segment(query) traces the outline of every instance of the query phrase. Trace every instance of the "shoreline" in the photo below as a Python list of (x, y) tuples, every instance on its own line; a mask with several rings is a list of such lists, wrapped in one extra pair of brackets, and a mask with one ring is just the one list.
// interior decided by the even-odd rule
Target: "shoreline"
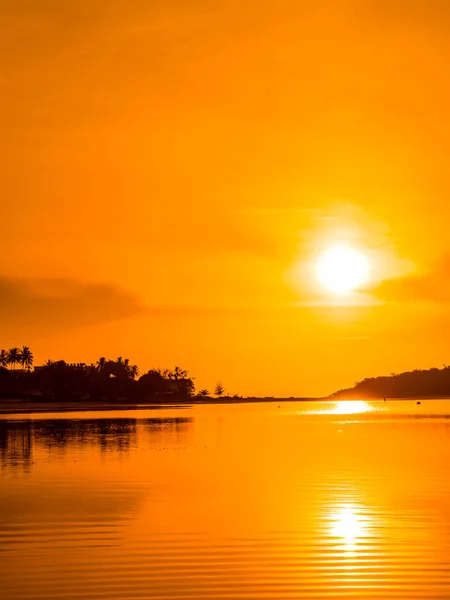
[[(218, 405), (241, 404), (273, 403), (314, 402), (337, 402), (342, 401), (349, 402), (358, 401), (358, 399), (339, 399), (327, 397), (275, 398), (269, 398), (247, 397), (249, 398), (201, 399), (192, 399), (186, 402), (168, 403), (145, 403), (141, 404), (122, 402), (111, 403), (99, 402), (35, 402), (16, 400), (0, 400), (0, 416), (57, 413), (96, 412), (119, 411), (131, 411), (171, 409), (184, 409), (199, 405)], [(449, 400), (448, 396), (437, 397), (433, 396), (418, 396), (416, 397), (386, 398), (387, 401)], [(383, 398), (369, 398), (365, 401), (383, 401)]]
[(69, 402), (28, 403), (18, 401), (20, 402), (0, 402), (0, 416), (55, 413), (97, 412), (120, 411), (152, 410), (164, 408), (168, 409), (181, 408), (188, 408), (192, 406), (192, 403), (162, 404), (153, 404), (107, 403), (97, 403), (81, 402), (77, 404)]
[(249, 398), (201, 399), (192, 399), (186, 402), (166, 403), (157, 403), (153, 402), (145, 403), (139, 403), (119, 402), (111, 403), (90, 401), (82, 401), (78, 403), (61, 401), (49, 402), (38, 402), (23, 400), (0, 400), (0, 415), (54, 413), (75, 412), (86, 412), (93, 411), (97, 412), (114, 411), (126, 411), (189, 408), (196, 405), (214, 405), (237, 404), (266, 403), (280, 403), (310, 401), (326, 401), (330, 399), (326, 398), (263, 398), (249, 397)]

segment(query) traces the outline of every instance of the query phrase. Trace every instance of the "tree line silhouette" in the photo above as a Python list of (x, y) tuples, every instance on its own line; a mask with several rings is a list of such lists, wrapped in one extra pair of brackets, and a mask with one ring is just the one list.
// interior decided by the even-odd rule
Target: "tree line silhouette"
[[(173, 369), (154, 369), (140, 376), (139, 367), (126, 358), (118, 357), (115, 361), (101, 356), (96, 363), (68, 363), (63, 360), (48, 360), (44, 365), (36, 367), (32, 371), (33, 355), (29, 347), (25, 346), (21, 349), (0, 350), (0, 397), (11, 399), (21, 399), (51, 401), (62, 400), (140, 401), (145, 402), (150, 400), (165, 402), (186, 400), (194, 394), (195, 388), (193, 380), (185, 370), (177, 366)], [(21, 365), (23, 369), (16, 369), (16, 365)]]
[(350, 388), (340, 390), (331, 395), (335, 398), (355, 399), (368, 398), (396, 398), (419, 397), (450, 397), (450, 366), (444, 365), (442, 369), (436, 368), (432, 368), (425, 370), (416, 369), (412, 371), (398, 373), (393, 373), (389, 376), (382, 376), (363, 379)]
[[(51, 401), (93, 400), (98, 401), (162, 402), (185, 401), (192, 398), (195, 393), (194, 381), (187, 370), (177, 366), (172, 369), (152, 369), (141, 375), (139, 366), (120, 356), (114, 360), (101, 356), (96, 363), (68, 363), (63, 360), (49, 360), (43, 365), (33, 367), (34, 359), (33, 354), (28, 346), (0, 350), (0, 398)], [(199, 400), (206, 400), (212, 397), (208, 389), (201, 389), (196, 396)], [(223, 397), (225, 390), (220, 382), (215, 386), (215, 395), (219, 398)], [(17, 369), (17, 364), (23, 368)]]

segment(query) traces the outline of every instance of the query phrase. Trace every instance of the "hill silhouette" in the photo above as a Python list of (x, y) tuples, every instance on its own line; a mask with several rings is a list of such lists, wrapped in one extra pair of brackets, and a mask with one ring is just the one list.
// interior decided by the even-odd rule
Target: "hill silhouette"
[(350, 388), (340, 390), (332, 394), (333, 398), (351, 399), (372, 398), (395, 398), (418, 397), (450, 397), (450, 366), (444, 365), (442, 369), (434, 368), (423, 370), (416, 369), (412, 371), (404, 372), (398, 374), (393, 373), (389, 376), (382, 376), (363, 379)]

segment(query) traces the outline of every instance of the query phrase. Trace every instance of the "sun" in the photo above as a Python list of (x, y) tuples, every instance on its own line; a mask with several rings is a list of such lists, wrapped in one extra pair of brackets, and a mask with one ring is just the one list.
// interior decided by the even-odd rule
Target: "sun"
[(366, 256), (361, 252), (345, 244), (340, 244), (331, 247), (322, 254), (317, 260), (315, 267), (317, 279), (322, 286), (333, 293), (340, 295), (347, 294), (357, 289), (367, 282), (369, 274), (369, 263)]

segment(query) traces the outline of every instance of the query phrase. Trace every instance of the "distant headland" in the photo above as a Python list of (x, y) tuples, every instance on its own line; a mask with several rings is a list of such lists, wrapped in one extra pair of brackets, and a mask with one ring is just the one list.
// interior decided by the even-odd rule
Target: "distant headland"
[(436, 368), (432, 368), (424, 370), (414, 369), (416, 370), (399, 373), (392, 373), (388, 376), (382, 376), (363, 379), (350, 388), (340, 390), (332, 394), (330, 398), (337, 399), (346, 399), (409, 398), (424, 397), (437, 398), (450, 397), (450, 366), (444, 365), (442, 369)]

